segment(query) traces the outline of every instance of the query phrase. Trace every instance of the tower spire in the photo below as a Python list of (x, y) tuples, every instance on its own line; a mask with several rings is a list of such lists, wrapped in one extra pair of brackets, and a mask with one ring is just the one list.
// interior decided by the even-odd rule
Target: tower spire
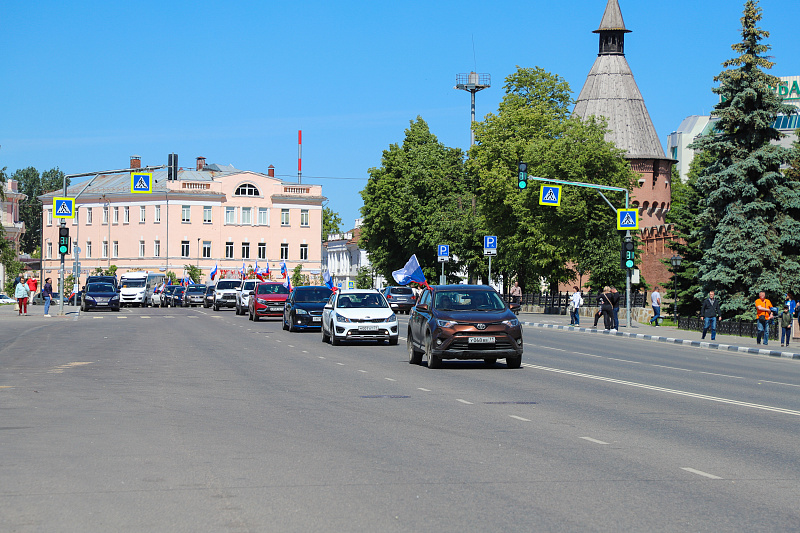
[(630, 32), (625, 26), (618, 0), (608, 0), (608, 2), (599, 28), (592, 33), (599, 33), (599, 51), (598, 55), (624, 55), (624, 34)]

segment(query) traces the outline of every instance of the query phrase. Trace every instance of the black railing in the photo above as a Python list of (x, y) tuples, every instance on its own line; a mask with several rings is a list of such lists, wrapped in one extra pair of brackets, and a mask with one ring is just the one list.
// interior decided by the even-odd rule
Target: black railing
[[(524, 305), (544, 307), (545, 314), (565, 314), (572, 294), (568, 292), (560, 292), (558, 293), (531, 293), (522, 295), (520, 303)], [(641, 307), (645, 307), (647, 302), (647, 294), (637, 292), (631, 294), (631, 304), (632, 308)], [(599, 294), (588, 294), (583, 296), (584, 302), (583, 306), (597, 307)], [(624, 291), (620, 295), (620, 307), (625, 308), (626, 297)], [(505, 296), (506, 301), (512, 301), (511, 296)]]
[[(724, 334), (755, 338), (757, 331), (757, 327), (756, 322), (750, 321), (729, 320), (717, 321), (717, 333)], [(699, 317), (679, 317), (678, 324), (678, 328), (691, 331), (702, 331), (704, 324), (704, 320)], [(769, 339), (778, 340), (780, 334), (778, 322), (773, 320), (769, 327)]]

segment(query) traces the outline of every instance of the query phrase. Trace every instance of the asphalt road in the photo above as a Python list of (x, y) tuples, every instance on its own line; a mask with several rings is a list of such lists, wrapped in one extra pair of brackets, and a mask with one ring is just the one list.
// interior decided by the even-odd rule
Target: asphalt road
[(488, 368), (481, 362), (446, 362), (440, 371), (408, 364), (404, 337), (399, 346), (364, 344), (335, 347), (320, 342), (320, 333), (285, 333), (277, 321), (251, 322), (233, 312), (198, 309), (136, 309), (53, 318), (15, 316), (12, 309), (0, 308), (0, 531), (192, 531), (787, 531), (800, 530), (800, 361), (709, 350), (585, 333), (527, 327), (523, 368), (511, 371), (501, 362)]

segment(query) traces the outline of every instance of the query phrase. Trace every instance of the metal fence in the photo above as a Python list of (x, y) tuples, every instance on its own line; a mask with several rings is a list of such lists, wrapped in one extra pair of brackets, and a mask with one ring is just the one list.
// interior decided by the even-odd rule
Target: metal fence
[[(726, 320), (717, 322), (717, 333), (741, 336), (755, 338), (757, 331), (756, 322), (752, 321)], [(678, 328), (693, 331), (702, 331), (704, 324), (704, 320), (699, 317), (679, 317), (678, 322)], [(776, 320), (769, 325), (769, 339), (778, 340), (780, 335), (779, 326)]]
[[(566, 292), (553, 293), (523, 294), (520, 303), (523, 305), (536, 306), (540, 306), (545, 308), (544, 312), (550, 314), (566, 314), (566, 310), (572, 293)], [(647, 303), (647, 293), (636, 292), (631, 294), (631, 304), (632, 308), (639, 307), (645, 307)], [(597, 307), (599, 294), (589, 294), (583, 296), (584, 302), (584, 306)], [(626, 292), (620, 292), (620, 306), (624, 308), (626, 300)], [(512, 297), (506, 295), (505, 299), (510, 302)]]

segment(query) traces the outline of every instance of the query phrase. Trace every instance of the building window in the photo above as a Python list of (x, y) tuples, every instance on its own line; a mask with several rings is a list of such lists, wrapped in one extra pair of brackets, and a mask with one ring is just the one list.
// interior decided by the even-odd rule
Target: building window
[(260, 194), (258, 190), (254, 185), (250, 184), (243, 184), (238, 187), (235, 192), (235, 196), (259, 196)]
[(203, 211), (203, 223), (208, 224), (212, 223), (212, 207), (210, 206), (204, 206)]
[(268, 208), (259, 208), (258, 211), (258, 225), (267, 226), (268, 224)]
[(103, 210), (103, 224), (108, 224), (109, 222), (109, 207), (104, 205)]
[(281, 226), (289, 226), (290, 224), (289, 213), (289, 209), (281, 209)]
[(115, 206), (113, 209), (113, 224), (118, 224), (119, 222), (119, 208)]
[(188, 258), (190, 253), (189, 248), (189, 241), (181, 241), (181, 257), (186, 258)]
[(139, 243), (139, 256), (140, 258), (145, 256), (145, 242), (144, 240), (140, 240)]
[(86, 223), (87, 225), (91, 225), (92, 223), (92, 209), (90, 206), (88, 209), (87, 207), (86, 218)]
[(116, 258), (119, 257), (119, 248), (118, 241), (113, 241), (113, 246), (112, 250), (113, 254), (112, 257)]
[(204, 258), (210, 258), (211, 256), (211, 241), (203, 241), (202, 256)]
[(301, 244), (300, 247), (300, 260), (308, 260), (308, 245), (306, 244)]
[(160, 223), (161, 219), (161, 206), (156, 204), (155, 208), (154, 219), (154, 223)]
[(53, 222), (53, 215), (52, 210), (47, 210), (47, 221), (46, 225), (48, 226), (52, 226)]
[(225, 214), (225, 224), (229, 224), (228, 225), (237, 223), (236, 222), (235, 210), (236, 208), (234, 207), (226, 207)]
[(92, 256), (92, 245), (91, 241), (87, 241), (86, 244), (85, 257), (87, 258), (91, 258)]
[(266, 257), (266, 243), (258, 243), (258, 259), (262, 260), (267, 258)]
[(155, 240), (154, 243), (154, 256), (156, 257), (160, 257), (160, 240)]
[(242, 248), (242, 259), (249, 259), (250, 257), (250, 244), (245, 242), (246, 243), (242, 243), (241, 250)]
[(232, 259), (234, 256), (234, 246), (233, 242), (226, 242), (225, 249), (225, 258), (228, 259)]
[(281, 246), (280, 257), (283, 261), (284, 260), (289, 258), (289, 251), (288, 244), (286, 243), (282, 243)]
[(144, 206), (140, 206), (140, 223), (144, 223), (146, 220), (146, 207)]
[(129, 206), (124, 206), (123, 209), (123, 223), (128, 224), (130, 221), (130, 211)]
[(52, 258), (52, 242), (47, 242), (47, 259)]
[(182, 223), (190, 223), (190, 206), (186, 205), (182, 205)]
[(302, 211), (301, 209), (301, 214), (300, 225), (303, 227), (308, 227), (309, 225), (309, 210), (305, 209), (303, 209)]
[(244, 225), (252, 225), (251, 212), (251, 208), (249, 207), (243, 207), (241, 213), (241, 219), (242, 217), (241, 224)]

